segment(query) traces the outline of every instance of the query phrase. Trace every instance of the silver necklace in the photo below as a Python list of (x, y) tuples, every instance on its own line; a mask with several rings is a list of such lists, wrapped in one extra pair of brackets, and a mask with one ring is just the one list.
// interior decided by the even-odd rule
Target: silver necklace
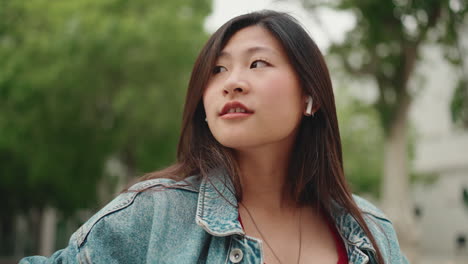
[[(281, 260), (279, 258), (276, 254), (275, 252), (269, 244), (265, 237), (258, 227), (255, 221), (247, 207), (241, 203), (238, 203), (245, 209), (249, 216), (256, 229), (265, 243), (273, 254), (277, 261), (281, 264), (282, 264)], [(299, 243), (298, 256), (297, 263), (299, 264), (300, 262), (301, 257), (302, 239), (301, 225), (302, 215), (302, 211), (300, 208), (299, 221)]]

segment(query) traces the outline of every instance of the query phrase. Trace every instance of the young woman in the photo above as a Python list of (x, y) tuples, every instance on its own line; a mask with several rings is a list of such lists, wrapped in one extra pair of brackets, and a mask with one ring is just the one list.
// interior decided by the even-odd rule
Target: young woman
[(408, 263), (399, 248), (397, 238), (391, 223), (380, 210), (361, 198), (352, 195), (344, 177), (340, 139), (331, 81), (323, 58), (317, 46), (300, 25), (287, 14), (270, 11), (262, 11), (239, 16), (229, 21), (213, 34), (202, 50), (194, 66), (187, 93), (177, 163), (167, 169), (148, 175), (141, 181), (124, 192), (89, 220), (71, 237), (69, 246), (47, 259), (39, 256), (22, 259), (22, 263), (146, 263), (319, 263), (323, 264), (352, 263)]

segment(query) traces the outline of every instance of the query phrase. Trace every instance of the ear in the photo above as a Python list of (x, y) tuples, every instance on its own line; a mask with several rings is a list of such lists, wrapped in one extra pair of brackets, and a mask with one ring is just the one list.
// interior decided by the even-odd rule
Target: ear
[(314, 114), (319, 110), (321, 106), (320, 105), (317, 101), (318, 100), (315, 100), (313, 105), (312, 108), (312, 113)]

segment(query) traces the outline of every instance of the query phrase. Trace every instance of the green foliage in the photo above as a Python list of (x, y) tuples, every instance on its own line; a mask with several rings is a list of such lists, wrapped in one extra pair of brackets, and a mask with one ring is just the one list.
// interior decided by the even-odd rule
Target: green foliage
[(210, 11), (211, 0), (162, 0), (158, 1), (86, 0), (52, 1), (43, 0), (17, 1), (0, 0), (0, 192), (3, 200), (9, 202), (1, 214), (6, 214), (15, 209), (25, 209), (32, 206), (39, 207), (50, 204), (66, 212), (89, 206), (95, 202), (97, 184), (103, 174), (103, 165), (110, 155), (118, 155), (127, 166), (137, 172), (153, 170), (174, 161), (176, 144), (185, 89), (193, 62), (197, 53), (207, 36), (203, 31), (203, 21)]
[(373, 106), (378, 110), (380, 120), (386, 134), (391, 130), (392, 124), (406, 112), (413, 96), (408, 89), (408, 82), (412, 75), (416, 64), (419, 59), (419, 49), (423, 42), (436, 42), (443, 46), (448, 61), (459, 65), (462, 55), (459, 48), (460, 37), (458, 32), (463, 23), (468, 11), (468, 5), (466, 1), (456, 0), (418, 0), (414, 1), (402, 0), (343, 0), (325, 1), (325, 3), (316, 3), (316, 1), (302, 0), (307, 9), (326, 6), (355, 13), (356, 21), (356, 26), (347, 33), (343, 42), (333, 44), (329, 51), (340, 59), (345, 69), (355, 76), (365, 76), (373, 78), (377, 82), (378, 92), (378, 97)]
[[(353, 192), (363, 194), (370, 194), (377, 199), (380, 195), (380, 188), (382, 180), (382, 175), (384, 156), (384, 132), (379, 119), (379, 115), (377, 111), (372, 105), (367, 103), (357, 94), (353, 95), (349, 85), (350, 81), (346, 76), (341, 75), (338, 69), (334, 69), (334, 76), (340, 76), (335, 91), (337, 110), (340, 127), (340, 132), (343, 152), (344, 166), (345, 174), (351, 186)], [(410, 129), (410, 134), (407, 147), (410, 161), (415, 158), (415, 144), (417, 137), (416, 131)], [(425, 182), (429, 184), (435, 180), (434, 175), (420, 174), (412, 172), (410, 176), (412, 180), (416, 180), (419, 182)]]
[(463, 188), (462, 197), (463, 202), (466, 207), (468, 208), (468, 190), (467, 188)]
[(431, 185), (435, 184), (439, 178), (440, 176), (439, 174), (435, 173), (412, 173), (410, 176), (411, 183), (412, 182), (417, 182), (418, 184)]
[(451, 101), (451, 111), (452, 121), (457, 124), (463, 127), (468, 128), (468, 82), (465, 80), (461, 80), (456, 88)]
[(371, 194), (375, 197), (379, 197), (379, 188), (381, 180), (381, 174), (383, 163), (383, 132), (379, 123), (378, 114), (374, 108), (350, 95), (346, 87), (339, 87), (336, 93), (338, 117), (339, 121), (343, 152), (345, 174), (351, 186), (353, 192)]
[[(355, 79), (361, 77), (362, 82), (370, 80), (375, 84), (377, 95), (372, 102), (355, 101), (351, 99), (349, 104), (345, 103), (344, 110), (340, 110), (340, 123), (342, 134), (345, 172), (357, 192), (361, 191), (378, 193), (378, 187), (383, 167), (383, 144), (401, 129), (405, 129), (409, 110), (413, 97), (413, 93), (408, 84), (420, 59), (420, 47), (425, 43), (438, 43), (445, 51), (446, 59), (458, 67), (462, 64), (459, 32), (468, 11), (467, 1), (455, 0), (333, 0), (325, 1), (302, 0), (304, 7), (310, 10), (324, 7), (353, 13), (356, 19), (356, 25), (346, 34), (342, 43), (333, 43), (329, 50), (329, 60), (337, 61), (346, 72)], [(460, 109), (459, 105), (467, 96), (456, 96), (452, 108)], [(391, 177), (405, 177), (405, 175), (391, 175)], [(410, 155), (413, 146), (408, 144)]]

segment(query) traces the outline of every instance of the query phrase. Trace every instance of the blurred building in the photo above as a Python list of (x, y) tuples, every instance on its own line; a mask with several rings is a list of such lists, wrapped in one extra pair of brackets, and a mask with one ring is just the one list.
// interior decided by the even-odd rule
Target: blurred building
[(423, 175), (421, 180), (417, 181), (413, 186), (413, 196), (418, 227), (420, 246), (423, 255), (429, 255), (435, 258), (440, 257), (439, 263), (468, 263), (468, 135), (468, 131), (456, 127), (451, 120), (450, 103), (459, 73), (457, 69), (445, 62), (441, 50), (434, 47), (425, 47), (423, 51), (423, 62), (418, 68), (418, 73), (424, 73), (425, 79), (415, 80), (414, 87), (422, 86), (421, 92), (416, 91), (416, 95), (411, 114), (412, 124), (416, 133), (415, 159), (413, 164), (415, 172)]

